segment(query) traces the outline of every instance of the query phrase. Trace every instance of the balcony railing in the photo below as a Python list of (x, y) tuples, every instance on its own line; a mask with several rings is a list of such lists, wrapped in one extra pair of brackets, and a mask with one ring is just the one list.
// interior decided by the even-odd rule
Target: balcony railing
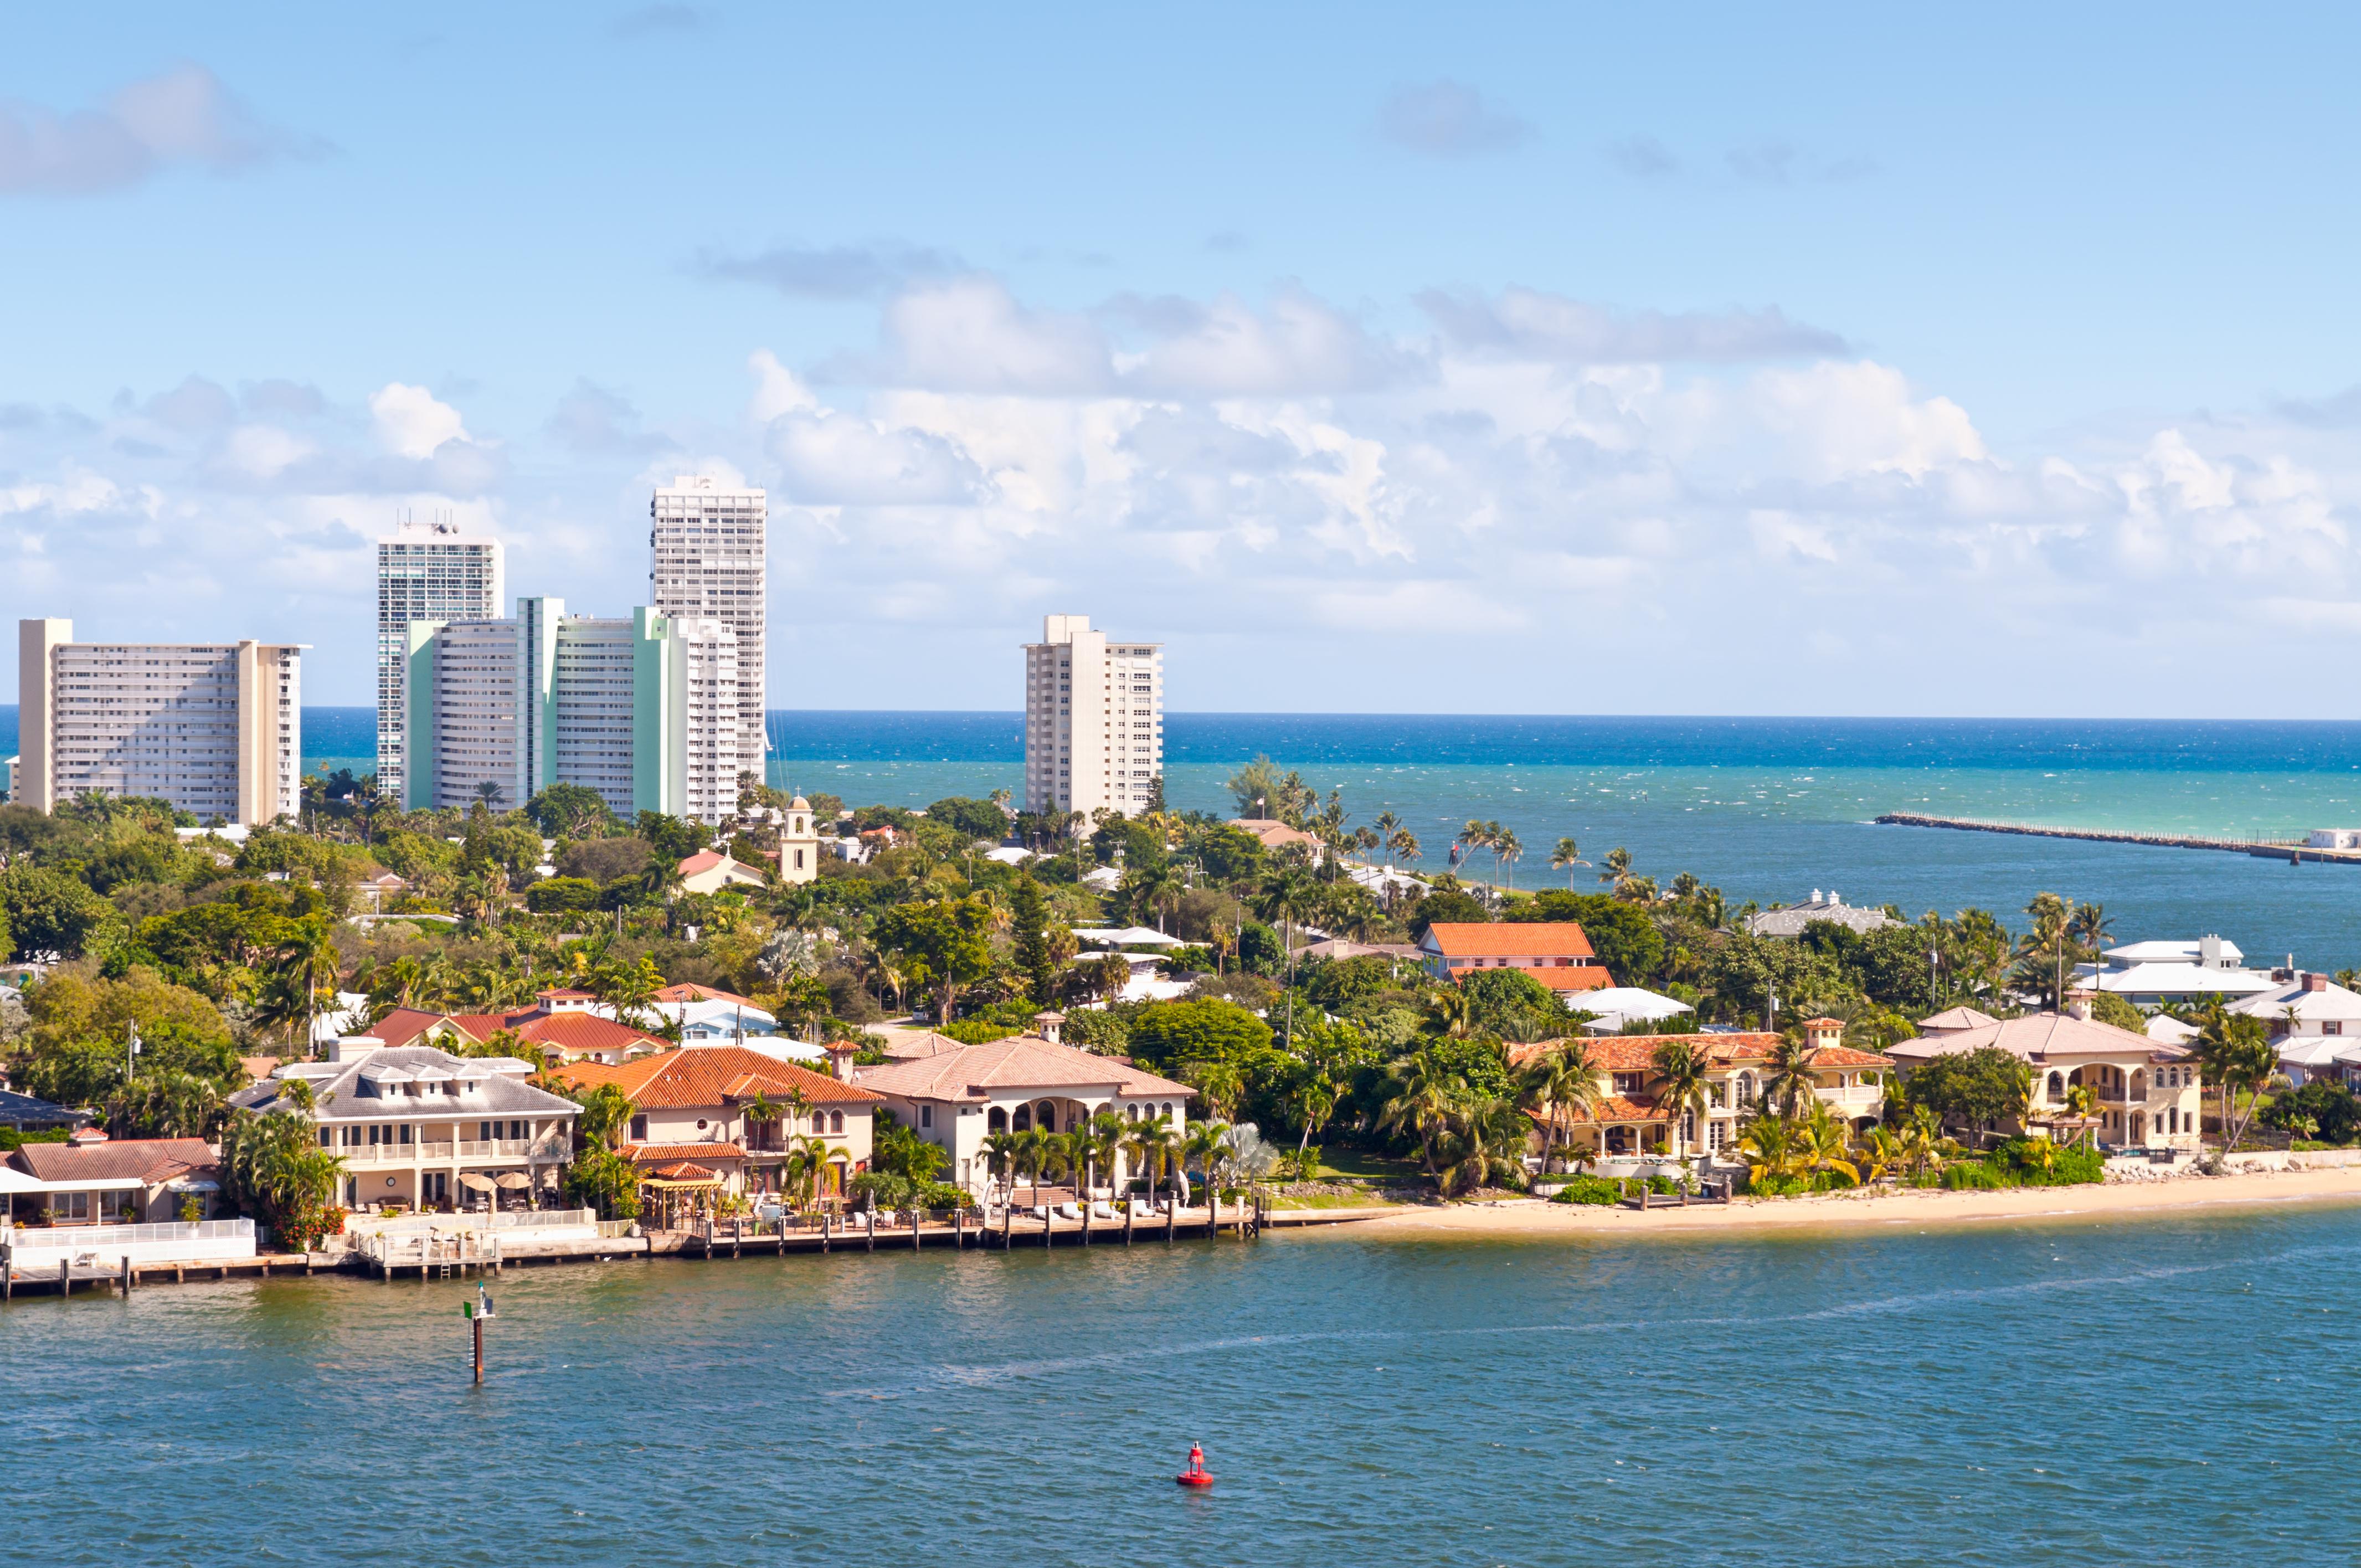
[(511, 1139), (416, 1142), (410, 1144), (382, 1144), (354, 1146), (333, 1151), (342, 1156), (347, 1166), (354, 1168), (449, 1160), (547, 1159), (565, 1158), (570, 1151), (570, 1141), (562, 1135), (546, 1135), (539, 1139)]

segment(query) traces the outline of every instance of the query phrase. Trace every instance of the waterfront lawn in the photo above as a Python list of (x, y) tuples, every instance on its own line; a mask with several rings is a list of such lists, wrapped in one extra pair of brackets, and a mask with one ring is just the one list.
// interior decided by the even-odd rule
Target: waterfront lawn
[(1424, 1185), (1428, 1179), (1416, 1160), (1396, 1159), (1355, 1149), (1322, 1147), (1316, 1180), (1349, 1180), (1394, 1185)]
[(1271, 1209), (1305, 1211), (1403, 1206), (1372, 1194), (1350, 1194), (1274, 1195), (1270, 1204)]

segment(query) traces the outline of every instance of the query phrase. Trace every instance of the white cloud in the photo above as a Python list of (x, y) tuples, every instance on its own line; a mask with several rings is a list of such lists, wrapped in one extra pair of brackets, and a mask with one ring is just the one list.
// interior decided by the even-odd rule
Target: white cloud
[(1397, 86), (1378, 109), (1378, 130), (1386, 139), (1410, 151), (1430, 157), (1461, 159), (1512, 148), (1530, 138), (1532, 127), (1515, 114), (1486, 99), (1475, 87), (1452, 80), (1441, 79), (1426, 83)]
[(182, 64), (156, 76), (132, 82), (116, 93), (104, 108), (62, 113), (18, 102), (0, 101), (0, 193), (85, 194), (127, 187), (178, 163), (229, 173), (294, 150), (288, 137), (258, 126), (209, 71), (193, 64)]
[(392, 381), (368, 399), (379, 440), (387, 450), (405, 458), (427, 459), (447, 442), (469, 440), (459, 411), (436, 400), (427, 389)]

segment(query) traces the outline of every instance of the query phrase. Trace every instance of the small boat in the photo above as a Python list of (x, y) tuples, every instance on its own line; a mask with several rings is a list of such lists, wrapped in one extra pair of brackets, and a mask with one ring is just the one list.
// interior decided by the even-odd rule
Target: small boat
[(1176, 1483), (1185, 1487), (1206, 1488), (1213, 1485), (1213, 1477), (1204, 1469), (1202, 1447), (1192, 1442), (1186, 1470), (1175, 1477)]

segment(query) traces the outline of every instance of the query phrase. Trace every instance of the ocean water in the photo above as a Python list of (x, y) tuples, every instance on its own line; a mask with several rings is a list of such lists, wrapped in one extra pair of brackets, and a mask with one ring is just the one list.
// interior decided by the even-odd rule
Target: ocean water
[[(2350, 1208), (1740, 1239), (1435, 1242), (1338, 1233), (1165, 1247), (606, 1264), (521, 1273), (495, 1282), (487, 1385), (469, 1387), (464, 1283), (318, 1278), (152, 1288), (129, 1298), (23, 1299), (0, 1309), (0, 1386), (18, 1460), (0, 1560), (53, 1564), (923, 1563), (1078, 1564), (1889, 1564), (2350, 1563), (2361, 1552), (2350, 1494), (2352, 1367), (2361, 1346), (2361, 1212)], [(1194, 1440), (1218, 1481), (1204, 1496), (1170, 1483)]]
[[(2361, 964), (2361, 867), (2303, 865), (2223, 853), (1882, 827), (1870, 818), (1894, 810), (2072, 827), (2265, 839), (2361, 823), (2361, 723), (1184, 714), (1167, 717), (1168, 797), (1178, 806), (1233, 810), (1224, 782), (1243, 762), (1266, 753), (1323, 792), (1337, 788), (1356, 821), (1391, 809), (1422, 839), (1424, 870), (1442, 868), (1457, 828), (1470, 817), (1499, 820), (1518, 832), (1526, 854), (1502, 873), (1518, 886), (1596, 885), (1591, 869), (1554, 872), (1546, 862), (1558, 838), (1572, 836), (1589, 861), (1620, 846), (1660, 882), (1688, 870), (1722, 887), (1732, 902), (1794, 903), (1822, 888), (1860, 905), (1896, 904), (1910, 914), (1985, 906), (2011, 918), (2040, 890), (2103, 905), (2122, 939), (2224, 934), (2255, 959), (2333, 970)], [(867, 802), (922, 806), (943, 795), (1021, 788), (1022, 731), (1017, 714), (796, 711), (771, 715), (774, 784)], [(370, 767), (373, 720), (368, 708), (306, 708), (308, 765)], [(13, 750), (14, 710), (0, 708), (0, 746)]]

